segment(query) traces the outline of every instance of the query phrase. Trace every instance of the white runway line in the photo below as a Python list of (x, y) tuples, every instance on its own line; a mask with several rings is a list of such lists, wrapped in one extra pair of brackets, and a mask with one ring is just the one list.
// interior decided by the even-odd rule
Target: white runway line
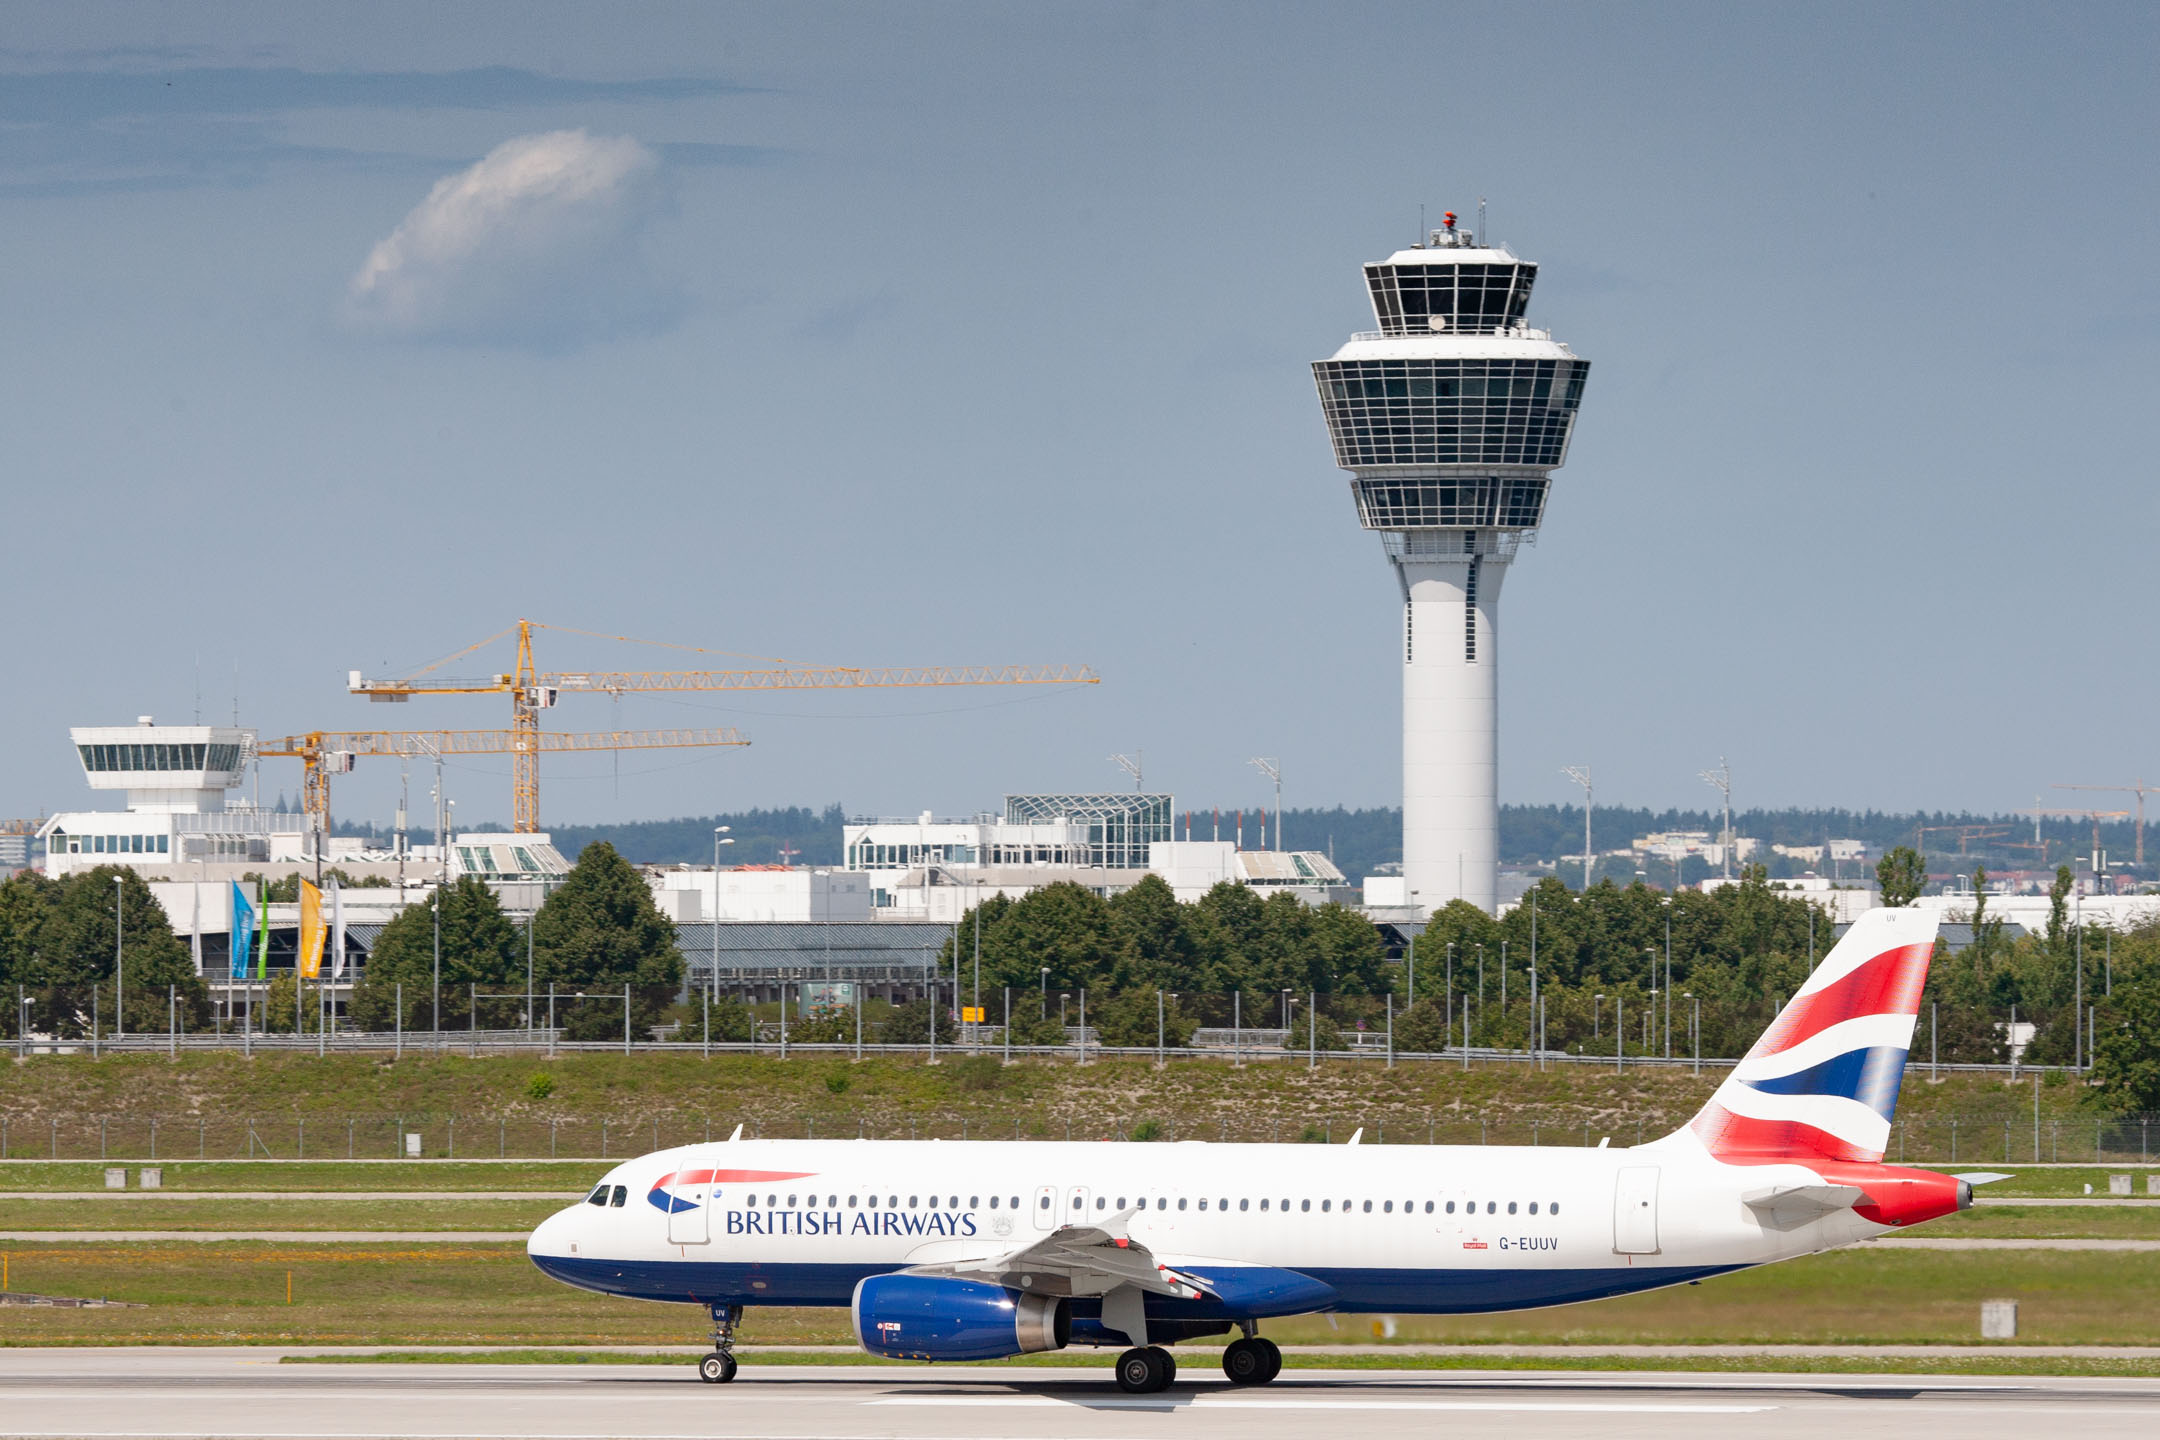
[(1155, 1396), (902, 1396), (859, 1402), (867, 1406), (938, 1408), (1002, 1408), (1009, 1407), (1108, 1410), (1158, 1410), (1177, 1408), (1196, 1410), (1318, 1410), (1346, 1414), (1355, 1412), (1442, 1411), (1567, 1413), (1747, 1414), (1777, 1409), (1775, 1404), (1727, 1404), (1626, 1402), (1458, 1401), (1372, 1401), (1276, 1398), (1231, 1399), (1166, 1393)]

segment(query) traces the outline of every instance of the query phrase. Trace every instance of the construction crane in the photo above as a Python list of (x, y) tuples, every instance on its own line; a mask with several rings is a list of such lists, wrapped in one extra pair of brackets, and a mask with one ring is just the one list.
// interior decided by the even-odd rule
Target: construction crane
[(2141, 779), (2128, 786), (2107, 786), (2057, 783), (2052, 788), (2110, 793), (2133, 793), (2136, 797), (2136, 814), (2134, 839), (2135, 863), (2140, 868), (2144, 865), (2145, 820), (2144, 805), (2147, 792), (2160, 793), (2160, 787), (2147, 787)]
[(1916, 826), (1916, 848), (1925, 853), (1925, 834), (1930, 833), (1946, 833), (1956, 835), (1958, 842), (1958, 856), (1963, 857), (1969, 855), (1968, 846), (1971, 841), (1996, 839), (2011, 832), (2009, 826), (1965, 825)]
[(2092, 825), (2092, 858), (2094, 866), (2098, 868), (2102, 851), (2100, 828), (2103, 820), (2126, 818), (2131, 812), (2124, 810), (2107, 811), (2034, 807), (2017, 813), (2034, 815), (2036, 823), (2040, 817), (2088, 818)]
[(350, 772), (357, 757), (368, 756), (439, 759), (445, 755), (557, 753), (749, 745), (742, 733), (726, 727), (714, 729), (522, 733), (514, 730), (313, 732), (258, 742), (254, 753), (260, 757), (301, 759), (304, 767), (302, 807), (320, 836), (330, 834), (330, 775)]
[[(777, 668), (732, 670), (539, 672), (533, 658), (532, 631), (537, 628), (592, 634), (520, 619), (514, 626), (401, 679), (367, 679), (358, 671), (349, 672), (349, 691), (377, 702), (404, 702), (416, 695), (507, 694), (512, 701), (511, 734), (528, 742), (513, 746), (513, 831), (531, 834), (539, 829), (538, 757), (543, 748), (538, 713), (555, 705), (564, 691), (620, 696), (627, 693), (757, 690), (771, 691), (977, 685), (1096, 684), (1100, 678), (1087, 666), (886, 667), (882, 668), (820, 667), (773, 662)], [(428, 678), (434, 670), (514, 633), (518, 642), (514, 672), (474, 678)], [(596, 636), (631, 643), (645, 643), (618, 636)]]

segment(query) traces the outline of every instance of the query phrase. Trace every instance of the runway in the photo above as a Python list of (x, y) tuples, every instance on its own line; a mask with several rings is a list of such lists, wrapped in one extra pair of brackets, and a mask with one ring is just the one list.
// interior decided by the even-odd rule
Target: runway
[(1101, 1370), (747, 1365), (731, 1387), (701, 1385), (689, 1367), (617, 1366), (278, 1365), (275, 1351), (0, 1349), (0, 1434), (29, 1437), (235, 1437), (559, 1440), (628, 1436), (649, 1440), (1053, 1440), (1301, 1440), (1327, 1425), (1364, 1435), (1469, 1428), (1521, 1440), (1577, 1436), (1724, 1439), (1740, 1427), (1764, 1437), (1908, 1438), (1916, 1425), (1969, 1437), (2029, 1437), (2038, 1427), (2073, 1428), (2082, 1437), (2149, 1436), (2160, 1424), (2160, 1380), (1307, 1371), (1294, 1369), (1266, 1389), (1236, 1390), (1197, 1364), (1165, 1395), (1124, 1396)]

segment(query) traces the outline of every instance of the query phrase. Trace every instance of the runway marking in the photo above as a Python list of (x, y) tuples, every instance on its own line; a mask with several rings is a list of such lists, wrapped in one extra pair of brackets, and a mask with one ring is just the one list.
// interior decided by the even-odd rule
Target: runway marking
[(1339, 1412), (1394, 1411), (1585, 1413), (1657, 1413), (1746, 1414), (1779, 1409), (1775, 1404), (1727, 1404), (1631, 1402), (1453, 1401), (1360, 1401), (1313, 1399), (1238, 1399), (1167, 1394), (1159, 1396), (897, 1396), (861, 1402), (866, 1406), (978, 1408), (1060, 1408), (1161, 1410), (1170, 1407), (1209, 1410), (1322, 1410)]

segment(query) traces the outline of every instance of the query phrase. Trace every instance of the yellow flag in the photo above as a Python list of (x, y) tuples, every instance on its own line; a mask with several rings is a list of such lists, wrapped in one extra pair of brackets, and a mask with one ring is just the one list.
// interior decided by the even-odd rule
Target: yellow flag
[(325, 945), (326, 929), (324, 921), (321, 890), (303, 879), (300, 885), (300, 929), (299, 974), (305, 978), (319, 978)]

